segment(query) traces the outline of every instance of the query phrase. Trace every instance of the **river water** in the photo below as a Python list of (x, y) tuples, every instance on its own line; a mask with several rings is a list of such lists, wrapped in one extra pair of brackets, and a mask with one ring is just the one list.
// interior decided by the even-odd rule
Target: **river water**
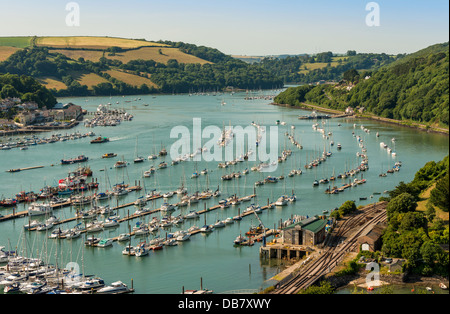
[[(122, 182), (132, 185), (138, 182), (146, 189), (139, 192), (133, 192), (118, 201), (111, 201), (111, 205), (129, 203), (153, 189), (164, 192), (177, 190), (184, 177), (189, 194), (209, 188), (215, 190), (219, 185), (223, 197), (234, 194), (241, 197), (253, 194), (254, 183), (270, 175), (286, 177), (277, 183), (256, 187), (257, 203), (264, 206), (269, 199), (273, 203), (280, 195), (296, 193), (297, 201), (284, 207), (265, 210), (259, 217), (268, 228), (295, 215), (313, 216), (337, 207), (348, 200), (355, 200), (359, 206), (377, 201), (384, 191), (394, 188), (401, 181), (409, 182), (423, 165), (430, 160), (439, 161), (448, 154), (449, 146), (448, 137), (368, 120), (342, 119), (329, 119), (323, 126), (319, 120), (319, 127), (332, 134), (325, 140), (321, 133), (311, 127), (315, 121), (297, 119), (298, 115), (305, 115), (311, 112), (269, 105), (270, 101), (262, 99), (245, 100), (246, 93), (217, 95), (181, 95), (72, 98), (58, 99), (63, 103), (73, 102), (90, 111), (95, 111), (99, 104), (111, 103), (113, 108), (122, 108), (135, 116), (134, 121), (127, 121), (116, 127), (87, 128), (82, 124), (71, 130), (55, 131), (40, 136), (48, 136), (53, 133), (91, 132), (110, 138), (110, 143), (90, 145), (91, 138), (33, 146), (26, 150), (13, 149), (0, 152), (0, 198), (9, 198), (21, 191), (39, 191), (44, 185), (55, 185), (77, 166), (61, 166), (60, 160), (85, 154), (102, 191), (111, 189), (111, 185)], [(26, 238), (28, 255), (45, 256), (63, 266), (70, 262), (79, 264), (84, 273), (100, 276), (108, 283), (120, 280), (130, 285), (132, 279), (137, 293), (160, 294), (180, 293), (183, 289), (199, 289), (201, 278), (204, 286), (218, 293), (244, 289), (261, 289), (270, 284), (269, 279), (281, 270), (283, 266), (274, 261), (270, 263), (259, 258), (259, 244), (249, 247), (235, 247), (232, 242), (240, 233), (244, 233), (253, 225), (259, 224), (255, 216), (248, 216), (241, 221), (217, 230), (207, 235), (197, 234), (188, 241), (174, 247), (167, 247), (142, 258), (123, 256), (121, 252), (126, 244), (117, 243), (106, 249), (84, 247), (82, 238), (75, 240), (48, 240), (44, 232), (30, 232), (24, 237), (23, 227), (28, 221), (28, 217), (0, 223), (0, 245), (24, 251), (23, 239)], [(146, 157), (164, 147), (169, 151), (176, 138), (170, 138), (171, 129), (183, 125), (193, 133), (193, 118), (201, 118), (202, 130), (207, 126), (215, 126), (221, 129), (226, 126), (250, 126), (252, 122), (268, 127), (264, 136), (268, 137), (270, 126), (275, 126), (277, 120), (287, 123), (278, 125), (278, 156), (285, 149), (291, 149), (293, 154), (272, 173), (251, 172), (239, 179), (223, 182), (220, 176), (253, 167), (257, 162), (243, 162), (225, 169), (218, 168), (218, 161), (191, 161), (172, 166), (170, 155), (165, 158), (170, 167), (156, 172), (153, 177), (144, 179), (142, 173), (153, 165), (157, 166), (162, 159), (133, 164), (136, 154)], [(336, 175), (357, 167), (362, 159), (355, 154), (362, 151), (357, 141), (357, 135), (365, 143), (370, 169), (348, 179), (335, 181), (335, 185), (339, 186), (355, 178), (366, 179), (366, 183), (334, 195), (324, 194), (328, 185), (312, 186), (314, 180)], [(238, 206), (212, 211), (206, 217), (207, 224), (236, 215), (249, 204), (245, 203)], [(316, 168), (309, 170), (304, 168), (305, 164), (325, 150), (332, 152), (332, 156)], [(96, 234), (101, 238), (115, 237), (128, 231), (128, 223), (122, 223), (121, 227)], [(173, 215), (216, 205), (218, 200), (213, 198), (192, 207), (179, 208)], [(74, 217), (75, 208), (65, 208), (53, 212), (61, 219)], [(402, 162), (401, 170), (383, 178), (378, 175), (390, 169), (397, 160)], [(291, 144), (285, 135), (286, 131), (292, 133), (303, 147), (302, 151)], [(4, 172), (10, 169), (44, 165), (44, 168), (16, 173)], [(187, 222), (180, 227), (187, 230), (191, 225), (203, 226), (205, 217)], [(210, 175), (191, 180), (191, 173), (207, 168)], [(130, 163), (127, 168), (115, 169), (112, 165), (121, 158)], [(394, 158), (379, 146), (382, 141), (398, 153)], [(132, 206), (118, 211), (122, 218), (136, 209)], [(101, 159), (102, 155), (111, 151), (119, 155), (114, 159)], [(293, 168), (304, 170), (302, 175), (287, 177)], [(162, 237), (179, 229), (175, 227), (159, 233)], [(163, 200), (146, 205), (151, 208), (159, 208)], [(0, 214), (10, 214), (12, 209), (0, 209)], [(71, 222), (61, 228), (72, 228), (77, 222)], [(26, 210), (25, 205), (20, 205), (17, 210)], [(131, 244), (136, 245), (139, 240), (133, 239)], [(343, 150), (336, 150), (339, 142)], [(176, 196), (169, 202), (176, 203)], [(130, 221), (131, 227), (138, 221)]]

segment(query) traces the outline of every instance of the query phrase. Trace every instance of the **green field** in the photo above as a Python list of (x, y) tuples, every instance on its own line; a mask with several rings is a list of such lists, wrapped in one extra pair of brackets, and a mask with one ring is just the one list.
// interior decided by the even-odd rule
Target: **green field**
[(33, 37), (0, 37), (0, 46), (6, 46), (20, 48), (25, 48), (30, 46), (31, 45), (31, 41)]

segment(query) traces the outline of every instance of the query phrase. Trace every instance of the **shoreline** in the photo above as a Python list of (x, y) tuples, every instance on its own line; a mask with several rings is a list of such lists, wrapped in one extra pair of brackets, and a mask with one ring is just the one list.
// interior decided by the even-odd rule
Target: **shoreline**
[(448, 288), (449, 284), (448, 279), (438, 276), (427, 277), (418, 275), (410, 275), (402, 273), (400, 274), (380, 274), (379, 279), (366, 283), (368, 273), (364, 271), (361, 271), (356, 274), (347, 276), (337, 277), (332, 274), (327, 275), (324, 279), (330, 282), (336, 289), (336, 291), (348, 289), (353, 289), (357, 288), (362, 289), (367, 289), (370, 287), (377, 289), (386, 286), (404, 286), (412, 289), (413, 290), (417, 287), (421, 287), (423, 288), (431, 286), (439, 286), (440, 283), (444, 283)]
[(23, 128), (15, 130), (7, 131), (0, 131), (0, 137), (12, 136), (28, 134), (34, 134), (54, 131), (59, 130), (68, 130), (73, 128), (79, 125), (79, 121), (76, 121), (67, 126), (57, 126), (47, 127), (43, 126), (27, 128)]
[[(414, 122), (397, 120), (393, 119), (379, 117), (374, 115), (362, 114), (355, 114), (345, 117), (348, 118), (355, 118), (372, 120), (389, 124), (394, 124), (400, 126), (407, 127), (427, 132), (436, 133), (449, 136), (449, 129), (428, 127), (428, 126)], [(333, 109), (324, 108), (316, 105), (312, 105), (304, 103), (300, 106), (285, 104), (272, 103), (269, 105), (273, 105), (287, 108), (307, 110), (313, 110), (319, 112), (338, 115), (342, 115), (346, 113), (344, 112)]]

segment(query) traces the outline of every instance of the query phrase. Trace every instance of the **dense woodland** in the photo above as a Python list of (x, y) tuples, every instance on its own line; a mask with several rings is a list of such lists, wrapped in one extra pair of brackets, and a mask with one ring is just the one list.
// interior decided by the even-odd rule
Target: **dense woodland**
[[(426, 275), (437, 274), (448, 278), (449, 256), (442, 247), (449, 244), (449, 227), (436, 213), (436, 208), (448, 213), (449, 195), (449, 160), (448, 155), (444, 160), (437, 162), (429, 162), (416, 173), (414, 180), (409, 183), (402, 182), (389, 194), (387, 210), (388, 218), (388, 226), (383, 235), (382, 253), (386, 256), (407, 259), (405, 270), (415, 274)], [(427, 202), (425, 211), (417, 211), (417, 202), (421, 200), (420, 195), (423, 191), (433, 186), (435, 185)]]
[(48, 90), (37, 81), (30, 76), (11, 74), (0, 74), (0, 99), (13, 98), (20, 98), (24, 102), (33, 102), (37, 103), (40, 108), (44, 107), (51, 108), (57, 103), (56, 99), (49, 90)]
[(401, 59), (376, 71), (361, 73), (354, 69), (343, 72), (341, 83), (315, 86), (307, 85), (289, 89), (276, 98), (275, 102), (282, 104), (299, 105), (304, 102), (319, 105), (328, 108), (344, 110), (348, 106), (355, 108), (363, 107), (365, 111), (382, 117), (403, 120), (408, 120), (426, 123), (437, 123), (448, 127), (449, 123), (449, 58), (448, 43), (440, 45), (436, 45)]
[[(108, 59), (104, 57), (100, 58), (99, 62), (94, 62), (82, 59), (72, 60), (59, 53), (50, 53), (47, 48), (41, 47), (20, 50), (0, 64), (0, 73), (9, 73), (21, 75), (29, 75), (33, 77), (43, 77), (48, 76), (58, 78), (66, 84), (67, 89), (59, 91), (51, 90), (55, 96), (87, 96), (140, 94), (157, 93), (184, 93), (192, 91), (211, 91), (222, 90), (229, 86), (239, 89), (260, 89), (278, 88), (283, 86), (283, 82), (268, 71), (259, 66), (251, 65), (223, 54), (215, 49), (180, 43), (174, 43), (175, 47), (211, 62), (215, 64), (188, 64), (180, 63), (176, 60), (171, 60), (166, 64), (160, 63), (150, 60), (133, 60), (124, 65), (121, 61)], [(152, 74), (151, 80), (158, 85), (158, 89), (144, 85), (135, 87), (113, 78), (103, 71), (115, 68), (130, 71), (136, 75)], [(87, 86), (83, 85), (76, 81), (73, 73), (81, 71), (87, 73), (95, 73), (107, 79), (109, 83), (101, 83), (89, 90)]]

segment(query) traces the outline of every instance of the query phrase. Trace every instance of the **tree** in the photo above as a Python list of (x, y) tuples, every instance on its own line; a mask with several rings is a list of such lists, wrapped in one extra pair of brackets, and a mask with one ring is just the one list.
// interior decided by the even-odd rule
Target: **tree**
[(351, 201), (347, 201), (339, 208), (339, 212), (340, 212), (342, 216), (344, 216), (348, 214), (357, 210), (357, 208), (355, 202)]
[(348, 82), (354, 82), (359, 75), (358, 71), (356, 69), (352, 69), (347, 71), (343, 73), (343, 79)]
[(427, 224), (427, 220), (426, 220), (424, 215), (420, 212), (409, 212), (405, 214), (400, 214), (402, 215), (400, 220), (399, 231), (410, 231), (415, 230), (421, 228), (426, 228)]
[(447, 172), (447, 175), (441, 179), (436, 183), (436, 187), (431, 192), (430, 201), (435, 205), (445, 211), (448, 212), (449, 208), (449, 176)]
[(423, 261), (429, 265), (434, 265), (435, 262), (438, 258), (439, 254), (442, 254), (442, 250), (438, 244), (432, 243), (431, 241), (427, 241), (420, 247), (420, 252), (422, 256)]
[(5, 84), (7, 85), (4, 85), (0, 92), (0, 98), (4, 98), (2, 99), (8, 98), (12, 98), (19, 97), (19, 94), (15, 87), (9, 84)]
[(407, 193), (402, 193), (396, 197), (391, 200), (387, 206), (386, 209), (388, 216), (389, 220), (395, 213), (405, 213), (413, 211), (417, 208), (417, 203), (415, 199), (411, 194)]
[(429, 200), (426, 204), (426, 209), (425, 214), (427, 219), (429, 223), (433, 222), (433, 221), (436, 216), (436, 211), (434, 207), (430, 201)]

